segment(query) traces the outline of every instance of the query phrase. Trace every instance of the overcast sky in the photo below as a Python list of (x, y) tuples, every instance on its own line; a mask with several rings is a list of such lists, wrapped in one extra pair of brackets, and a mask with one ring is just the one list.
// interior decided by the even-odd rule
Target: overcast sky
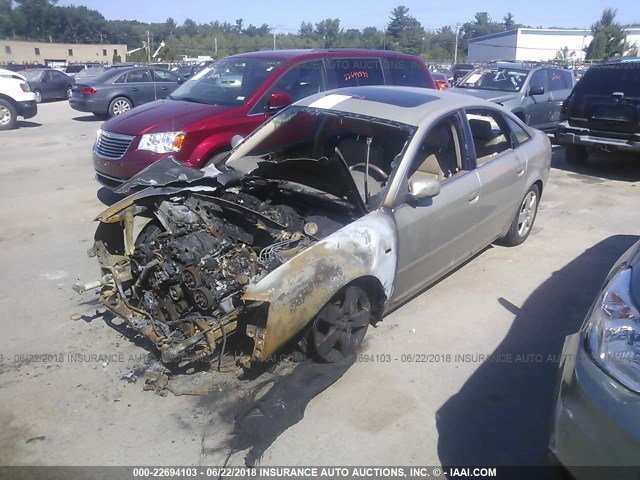
[(243, 18), (245, 26), (252, 24), (258, 26), (264, 23), (278, 27), (278, 33), (296, 33), (302, 21), (316, 22), (328, 18), (339, 18), (343, 28), (363, 28), (368, 26), (385, 27), (388, 22), (391, 10), (400, 4), (404, 4), (426, 29), (437, 29), (443, 26), (471, 21), (477, 11), (487, 10), (492, 19), (499, 21), (510, 11), (516, 22), (530, 26), (580, 28), (588, 27), (598, 19), (605, 8), (612, 7), (618, 9), (617, 20), (623, 24), (640, 23), (640, 11), (637, 0), (616, 0), (614, 5), (607, 1), (585, 0), (564, 2), (556, 0), (545, 0), (506, 2), (480, 2), (476, 0), (457, 0), (446, 2), (430, 2), (414, 0), (377, 0), (368, 2), (349, 0), (313, 0), (307, 3), (303, 0), (258, 1), (238, 0), (228, 1), (192, 0), (59, 0), (58, 5), (83, 5), (99, 11), (108, 19), (137, 20), (143, 22), (162, 22), (171, 16), (179, 25), (188, 17), (199, 23), (206, 23), (215, 20), (233, 23), (239, 18)]

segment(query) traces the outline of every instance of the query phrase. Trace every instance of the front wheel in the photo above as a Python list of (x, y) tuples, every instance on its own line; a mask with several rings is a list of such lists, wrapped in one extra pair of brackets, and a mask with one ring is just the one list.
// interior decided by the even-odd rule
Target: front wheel
[(117, 97), (112, 100), (109, 106), (109, 116), (111, 117), (125, 113), (129, 111), (133, 106), (130, 100), (124, 97)]
[(66, 89), (66, 98), (69, 99), (72, 97), (72, 87), (70, 86), (69, 85)]
[(361, 344), (373, 317), (372, 315), (370, 299), (365, 290), (355, 285), (350, 285), (343, 289), (330, 300), (317, 315), (313, 321), (311, 331), (311, 340), (316, 354), (321, 360), (331, 363), (338, 362), (355, 351)]
[(525, 195), (517, 211), (507, 234), (501, 241), (508, 246), (514, 246), (519, 245), (527, 239), (533, 227), (538, 207), (540, 193), (537, 185), (532, 185)]
[(40, 90), (36, 90), (34, 91), (35, 97), (35, 99), (37, 103), (41, 103), (43, 99), (42, 97), (42, 93)]
[(15, 128), (17, 121), (17, 112), (15, 108), (11, 103), (6, 100), (0, 98), (0, 130), (9, 130)]

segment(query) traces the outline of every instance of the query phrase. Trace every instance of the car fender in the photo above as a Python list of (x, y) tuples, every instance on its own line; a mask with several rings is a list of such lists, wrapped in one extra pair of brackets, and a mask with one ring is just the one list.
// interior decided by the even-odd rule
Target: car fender
[(397, 263), (397, 235), (395, 223), (390, 215), (381, 210), (376, 210), (355, 221), (303, 251), (255, 283), (249, 285), (243, 297), (244, 301), (267, 302), (269, 306), (265, 327), (256, 329), (252, 360), (260, 360), (271, 356), (280, 347), (293, 338), (309, 323), (328, 301), (346, 285), (364, 277), (373, 277), (378, 281), (384, 294), (383, 302), (392, 296)]
[(231, 139), (235, 134), (231, 131), (224, 131), (222, 132), (218, 132), (198, 144), (189, 157), (187, 164), (196, 168), (201, 168), (208, 159), (214, 154), (223, 150), (231, 150)]

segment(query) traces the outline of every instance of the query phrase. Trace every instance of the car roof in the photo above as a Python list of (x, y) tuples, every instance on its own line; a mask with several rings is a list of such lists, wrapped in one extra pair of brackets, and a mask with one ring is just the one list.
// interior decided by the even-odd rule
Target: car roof
[(467, 95), (418, 87), (390, 86), (361, 86), (340, 88), (319, 93), (298, 101), (295, 105), (326, 109), (359, 115), (374, 117), (394, 122), (402, 123), (414, 126), (420, 126), (446, 113), (463, 108), (484, 108), (499, 109), (494, 103)]
[(403, 58), (418, 58), (411, 55), (405, 54), (401, 52), (386, 50), (358, 49), (354, 48), (336, 48), (334, 49), (300, 49), (278, 50), (270, 50), (250, 52), (233, 55), (226, 58), (258, 58), (288, 60), (309, 58), (340, 57), (351, 56), (356, 55), (360, 57), (365, 56)]

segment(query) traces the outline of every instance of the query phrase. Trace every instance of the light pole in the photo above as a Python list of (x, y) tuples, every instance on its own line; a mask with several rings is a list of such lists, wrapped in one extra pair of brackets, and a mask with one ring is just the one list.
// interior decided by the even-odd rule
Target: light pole
[(457, 56), (458, 44), (458, 40), (459, 24), (456, 24), (455, 29), (455, 38), (454, 57), (454, 67), (456, 63), (457, 65)]

